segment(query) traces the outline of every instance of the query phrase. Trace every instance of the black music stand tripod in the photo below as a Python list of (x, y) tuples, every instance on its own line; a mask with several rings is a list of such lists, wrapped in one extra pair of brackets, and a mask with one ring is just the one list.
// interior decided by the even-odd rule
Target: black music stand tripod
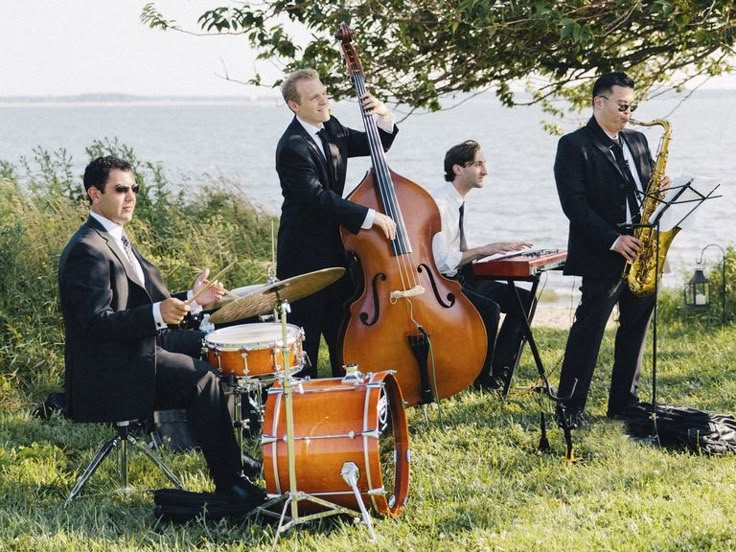
[[(685, 213), (673, 227), (679, 229), (684, 221), (699, 207), (707, 200), (723, 197), (714, 194), (721, 184), (716, 185), (706, 195), (699, 192), (692, 186), (693, 178), (685, 183), (671, 188), (674, 196), (669, 200), (659, 197), (657, 199), (661, 205), (651, 223), (643, 224), (629, 224), (620, 226), (627, 229), (648, 228), (655, 234), (655, 276), (654, 293), (655, 299), (652, 316), (652, 373), (651, 396), (652, 410), (651, 415), (654, 432), (652, 443), (660, 444), (656, 413), (657, 399), (657, 390), (658, 322), (658, 310), (659, 276), (661, 271), (660, 258), (660, 226), (662, 217), (668, 209), (675, 205), (682, 205), (692, 203), (696, 204)], [(686, 191), (690, 191), (697, 197), (690, 199), (680, 199)], [(652, 196), (646, 193), (640, 193), (645, 199)]]

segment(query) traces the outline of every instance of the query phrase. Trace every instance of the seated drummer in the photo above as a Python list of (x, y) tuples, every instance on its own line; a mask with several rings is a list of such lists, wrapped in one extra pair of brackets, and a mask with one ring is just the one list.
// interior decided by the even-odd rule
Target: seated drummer
[[(465, 294), (481, 315), (486, 327), (488, 342), (487, 357), (476, 383), (477, 387), (489, 389), (501, 389), (515, 364), (523, 337), (523, 316), (520, 312), (517, 298), (508, 284), (472, 275), (471, 263), (477, 259), (500, 253), (520, 250), (532, 246), (527, 242), (495, 242), (472, 248), (468, 247), (464, 224), (465, 198), (471, 189), (482, 188), (488, 172), (485, 158), (479, 144), (470, 139), (449, 149), (445, 157), (444, 166), (446, 185), (434, 195), (441, 217), (442, 231), (433, 237), (433, 254), (438, 270), (445, 276), (459, 281)], [(531, 300), (530, 291), (516, 287), (527, 310)], [(501, 312), (507, 314), (496, 339)]]
[(124, 160), (109, 156), (97, 158), (86, 167), (83, 180), (91, 206), (90, 216), (68, 242), (61, 256), (59, 268), (60, 297), (65, 329), (65, 388), (67, 415), (76, 421), (113, 422), (150, 417), (154, 410), (186, 408), (194, 434), (199, 442), (218, 493), (224, 493), (245, 504), (255, 506), (262, 502), (265, 494), (242, 474), (241, 460), (224, 394), (217, 376), (207, 363), (199, 359), (203, 332), (167, 328), (180, 323), (190, 311), (215, 302), (223, 295), (222, 287), (217, 281), (189, 305), (184, 301), (207, 284), (208, 269), (198, 276), (193, 291), (172, 296), (163, 283), (160, 272), (130, 244), (123, 227), (133, 219), (138, 187), (131, 165)]

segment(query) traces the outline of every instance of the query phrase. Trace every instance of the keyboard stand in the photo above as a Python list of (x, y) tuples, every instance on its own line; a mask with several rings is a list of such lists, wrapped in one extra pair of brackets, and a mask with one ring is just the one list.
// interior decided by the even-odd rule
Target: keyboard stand
[[(539, 375), (543, 382), (543, 391), (554, 400), (558, 400), (555, 393), (551, 390), (540, 354), (538, 350), (531, 326), (539, 299), (537, 293), (542, 270), (534, 274), (526, 276), (509, 276), (497, 277), (476, 275), (476, 277), (486, 278), (498, 281), (505, 281), (512, 289), (516, 297), (519, 309), (522, 314), (523, 328), (523, 334), (518, 353), (513, 366), (508, 366), (509, 370), (504, 381), (502, 394), (505, 399), (508, 395), (513, 375), (518, 365), (525, 343), (528, 342)], [(530, 290), (531, 300), (528, 312), (524, 307), (516, 285), (516, 282), (529, 282), (533, 285)], [(562, 267), (557, 267), (552, 270), (560, 270)]]

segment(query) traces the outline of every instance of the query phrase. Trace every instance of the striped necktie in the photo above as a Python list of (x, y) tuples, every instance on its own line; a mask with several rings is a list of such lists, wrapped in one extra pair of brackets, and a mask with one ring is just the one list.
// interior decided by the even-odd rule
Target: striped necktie
[(135, 268), (136, 266), (135, 259), (131, 244), (124, 230), (121, 234), (121, 241), (125, 252), (131, 265)]
[(144, 285), (145, 281), (145, 277), (141, 266), (133, 252), (132, 245), (124, 231), (121, 234), (121, 241), (123, 248), (132, 268), (132, 274), (134, 274), (139, 284)]

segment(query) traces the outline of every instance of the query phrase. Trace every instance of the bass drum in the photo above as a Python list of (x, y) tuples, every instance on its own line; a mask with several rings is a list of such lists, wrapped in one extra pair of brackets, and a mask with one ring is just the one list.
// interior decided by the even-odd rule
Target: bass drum
[[(389, 371), (365, 374), (349, 374), (344, 378), (330, 378), (304, 381), (294, 380), (292, 385), (296, 487), (300, 491), (357, 511), (359, 506), (353, 490), (341, 475), (344, 465), (351, 462), (358, 467), (358, 488), (364, 505), (382, 515), (396, 516), (401, 512), (408, 498), (409, 476), (409, 437), (402, 395), (396, 379)], [(286, 438), (286, 406), (282, 381), (277, 381), (269, 391), (262, 436), (264, 476), (268, 493), (273, 497), (290, 491), (289, 469)], [(300, 510), (312, 511), (321, 509), (314, 502), (299, 501)]]

